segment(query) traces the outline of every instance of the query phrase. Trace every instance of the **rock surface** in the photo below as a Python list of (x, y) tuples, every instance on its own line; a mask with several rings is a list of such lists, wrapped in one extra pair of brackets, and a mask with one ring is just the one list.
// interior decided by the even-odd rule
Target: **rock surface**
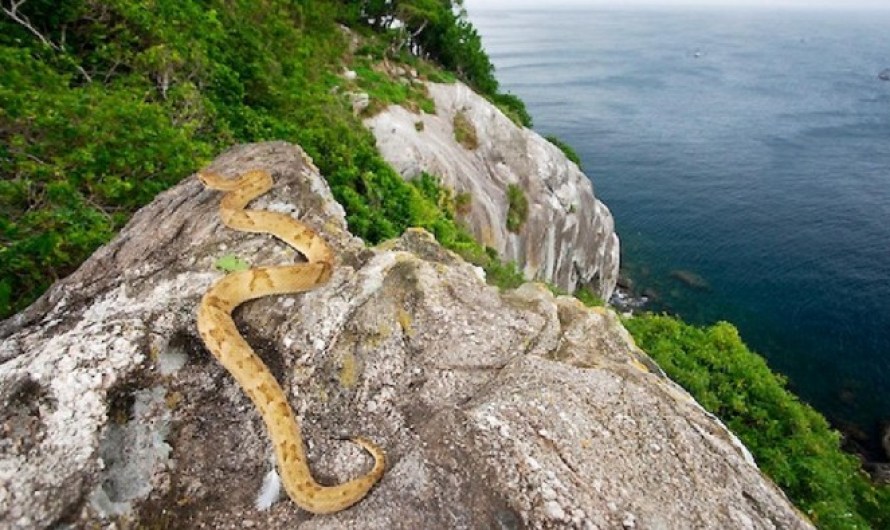
[[(611, 295), (618, 277), (619, 244), (610, 210), (595, 197), (591, 181), (558, 148), (531, 130), (518, 127), (496, 107), (461, 83), (447, 84), (428, 83), (429, 93), (436, 105), (436, 114), (415, 114), (399, 106), (391, 106), (364, 122), (374, 134), (380, 154), (406, 178), (414, 178), (423, 171), (440, 177), (443, 183), (458, 193), (469, 193), (472, 199), (471, 208), (461, 219), (482, 243), (497, 250), (502, 257), (517, 262), (528, 277), (551, 282), (568, 291), (587, 284), (606, 301)], [(523, 188), (529, 204), (529, 218), (517, 234), (507, 230), (507, 189), (511, 183)], [(464, 116), (476, 130), (479, 146), (469, 150), (455, 139), (453, 123), (456, 114)]]
[(341, 437), (364, 434), (388, 450), (387, 472), (369, 496), (354, 507), (330, 516), (310, 516), (285, 498), (264, 512), (253, 507), (272, 455), (260, 417), (229, 374), (207, 353), (195, 330), (195, 310), (201, 295), (220, 274), (212, 266), (223, 255), (234, 254), (255, 264), (290, 262), (294, 251), (268, 236), (238, 232), (222, 227), (216, 212), (220, 197), (190, 177), (137, 213), (120, 235), (25, 311), (0, 325), (0, 527), (244, 528), (811, 528), (774, 485), (760, 475), (743, 446), (637, 349), (612, 311), (588, 308), (531, 283), (504, 294), (484, 284), (480, 271), (439, 246), (427, 233), (417, 230), (370, 250), (346, 231), (343, 213), (315, 168), (298, 148), (280, 142), (237, 147), (219, 158), (212, 168), (231, 177), (254, 167), (272, 171), (277, 185), (252, 207), (289, 213), (320, 230), (337, 252), (339, 262), (331, 282), (306, 294), (256, 299), (235, 312), (242, 332), (282, 383), (301, 419), (313, 473), (324, 483), (340, 482), (369, 468), (370, 457)]

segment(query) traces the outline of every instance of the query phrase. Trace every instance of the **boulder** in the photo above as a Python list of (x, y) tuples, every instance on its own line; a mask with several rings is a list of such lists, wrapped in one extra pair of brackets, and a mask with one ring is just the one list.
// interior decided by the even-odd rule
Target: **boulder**
[[(471, 201), (467, 212), (459, 217), (481, 243), (495, 249), (506, 261), (515, 261), (527, 277), (550, 282), (569, 292), (587, 285), (605, 301), (611, 297), (618, 277), (619, 242), (610, 210), (595, 197), (591, 180), (554, 145), (533, 131), (516, 125), (494, 105), (460, 82), (451, 84), (427, 83), (428, 91), (435, 103), (437, 113), (419, 115), (395, 104), (364, 121), (374, 135), (381, 155), (407, 179), (415, 178), (423, 172), (433, 174), (456, 193), (468, 194)], [(509, 210), (508, 190), (511, 185), (520, 187), (528, 202), (528, 218), (516, 233), (508, 229), (507, 219)], [(457, 139), (455, 133), (456, 118), (476, 130), (477, 142), (468, 144)], [(423, 127), (415, 127), (422, 120)]]
[(571, 297), (556, 297), (537, 283), (502, 293), (484, 283), (481, 271), (438, 245), (429, 233), (411, 229), (400, 238), (369, 249), (347, 231), (343, 212), (309, 158), (298, 148), (281, 142), (240, 146), (220, 156), (210, 168), (230, 177), (257, 167), (272, 172), (276, 186), (251, 206), (292, 215), (320, 231), (338, 254), (332, 280), (308, 293), (259, 298), (234, 312), (240, 330), (281, 383), (300, 420), (312, 472), (323, 483), (340, 483), (369, 469), (370, 457), (343, 437), (363, 435), (381, 445), (389, 455), (383, 480), (357, 505), (332, 515), (312, 516), (284, 497), (264, 511), (254, 507), (263, 484), (274, 482), (271, 448), (259, 415), (235, 381), (206, 350), (195, 329), (196, 306), (205, 290), (224, 274), (213, 267), (220, 257), (233, 254), (253, 265), (298, 261), (292, 249), (267, 235), (238, 232), (222, 226), (217, 211), (221, 196), (190, 176), (137, 213), (119, 235), (25, 311), (0, 324), (0, 527), (16, 529), (56, 527), (253, 528), (813, 528), (756, 466), (740, 442), (636, 348), (613, 311), (586, 308)]

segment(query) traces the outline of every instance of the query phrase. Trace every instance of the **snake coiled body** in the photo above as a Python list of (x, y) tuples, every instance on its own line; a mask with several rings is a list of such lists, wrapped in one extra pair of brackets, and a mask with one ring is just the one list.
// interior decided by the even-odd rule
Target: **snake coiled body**
[(248, 203), (268, 191), (273, 183), (271, 175), (264, 171), (250, 171), (235, 179), (227, 179), (214, 173), (202, 172), (197, 176), (206, 187), (227, 192), (222, 198), (219, 210), (223, 223), (233, 229), (247, 232), (271, 234), (292, 246), (306, 257), (307, 263), (279, 266), (259, 267), (229, 274), (215, 283), (203, 297), (198, 310), (197, 323), (200, 335), (209, 350), (232, 375), (257, 408), (266, 426), (275, 450), (279, 473), (286, 492), (296, 504), (307, 511), (320, 514), (338, 512), (360, 501), (381, 477), (385, 466), (384, 452), (365, 438), (352, 438), (373, 456), (375, 460), (374, 468), (366, 474), (337, 486), (322, 486), (314, 480), (309, 469), (299, 426), (283, 390), (270, 371), (237, 330), (230, 313), (243, 302), (266, 296), (307, 291), (327, 281), (332, 274), (334, 259), (333, 250), (315, 231), (287, 215), (271, 212), (245, 209)]

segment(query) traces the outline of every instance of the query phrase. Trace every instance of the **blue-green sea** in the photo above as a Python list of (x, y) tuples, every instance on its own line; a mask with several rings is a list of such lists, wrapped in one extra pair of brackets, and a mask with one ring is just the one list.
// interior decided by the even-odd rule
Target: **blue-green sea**
[[(598, 196), (612, 209), (622, 243), (623, 269), (637, 286), (657, 295), (652, 308), (671, 311), (696, 324), (728, 320), (737, 325), (745, 341), (790, 379), (790, 387), (876, 456), (880, 422), (890, 420), (890, 83), (877, 77), (890, 63), (890, 12), (726, 9), (473, 10), (469, 16), (479, 31), (503, 88), (524, 99), (540, 133), (557, 135), (577, 150)], [(676, 271), (692, 272), (708, 284), (694, 288), (676, 278)]]

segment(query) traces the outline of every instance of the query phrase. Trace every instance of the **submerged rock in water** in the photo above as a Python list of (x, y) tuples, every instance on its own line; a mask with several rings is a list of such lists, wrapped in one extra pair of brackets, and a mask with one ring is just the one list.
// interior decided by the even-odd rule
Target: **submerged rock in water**
[(670, 272), (670, 276), (680, 281), (689, 287), (696, 289), (705, 290), (710, 289), (709, 283), (701, 276), (691, 271), (685, 270), (675, 270)]
[(878, 78), (885, 81), (890, 81), (890, 68), (887, 68), (882, 71), (878, 74)]
[(609, 302), (614, 308), (620, 312), (628, 312), (632, 313), (644, 309), (649, 300), (646, 296), (637, 294), (633, 290), (618, 286), (615, 290)]

